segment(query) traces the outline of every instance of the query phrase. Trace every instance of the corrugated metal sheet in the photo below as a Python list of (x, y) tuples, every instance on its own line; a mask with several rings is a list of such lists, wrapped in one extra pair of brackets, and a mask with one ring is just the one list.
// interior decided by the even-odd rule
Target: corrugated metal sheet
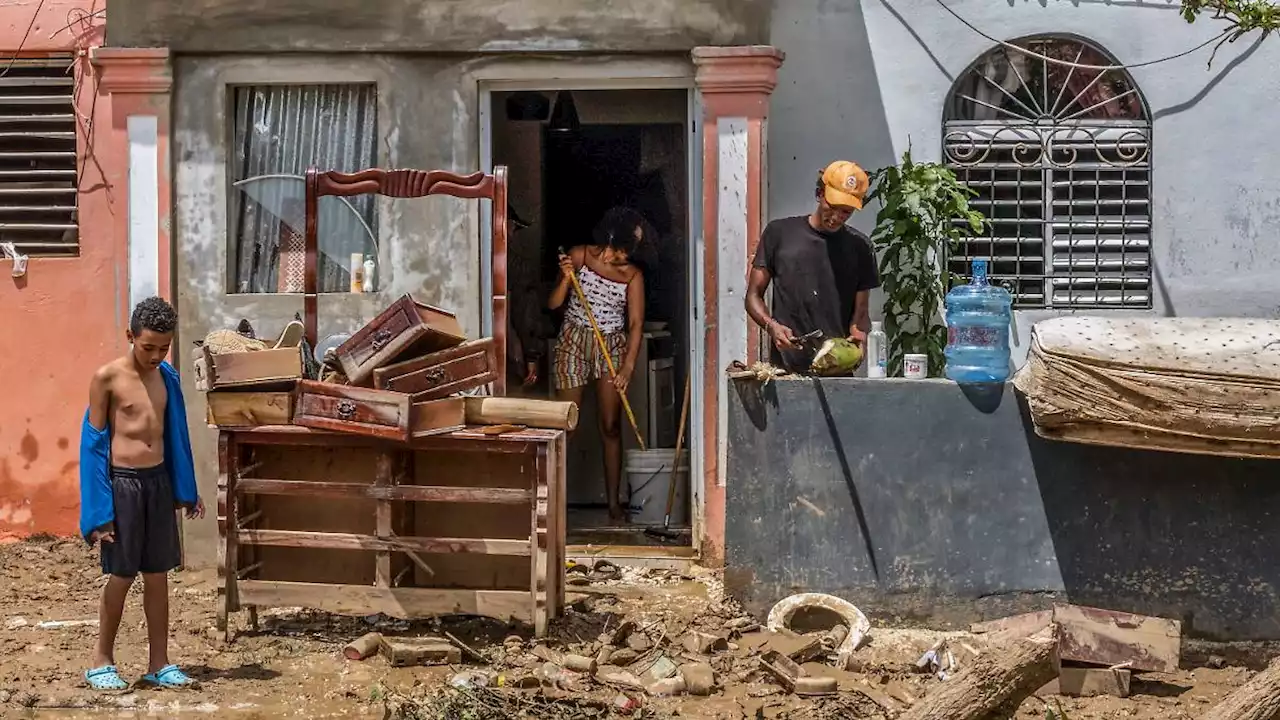
[[(231, 181), (264, 175), (283, 174), (302, 176), (309, 167), (352, 172), (375, 166), (377, 123), (375, 84), (348, 84), (340, 85), (265, 85), (236, 87), (233, 91), (235, 112)], [(235, 256), (236, 275), (231, 290), (235, 292), (266, 293), (278, 291), (278, 269), (281, 232), (302, 232), (304, 227), (289, 228), (265, 206), (286, 207), (294, 203), (300, 218), (304, 184), (300, 181), (279, 183), (273, 191), (287, 196), (260, 204), (239, 190), (231, 191), (230, 225)], [(319, 281), (320, 292), (346, 291), (349, 269), (322, 256)], [(349, 252), (374, 252), (363, 231), (356, 232), (358, 222), (353, 216), (351, 232), (334, 228), (321, 228), (321, 233), (337, 233), (350, 239)], [(348, 198), (368, 226), (376, 231), (375, 197), (367, 195)]]

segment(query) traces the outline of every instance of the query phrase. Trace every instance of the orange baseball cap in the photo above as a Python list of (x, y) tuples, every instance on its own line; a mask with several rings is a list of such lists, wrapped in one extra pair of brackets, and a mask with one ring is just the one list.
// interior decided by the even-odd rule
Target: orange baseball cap
[(824, 185), (824, 195), (828, 204), (836, 206), (851, 207), (857, 210), (862, 209), (864, 198), (869, 189), (869, 178), (866, 172), (853, 161), (837, 161), (830, 164), (823, 172), (821, 178)]

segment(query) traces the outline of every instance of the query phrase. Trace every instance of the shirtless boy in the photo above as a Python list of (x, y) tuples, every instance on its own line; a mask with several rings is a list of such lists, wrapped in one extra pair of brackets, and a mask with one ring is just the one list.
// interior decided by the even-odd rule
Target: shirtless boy
[(167, 659), (168, 603), (167, 573), (180, 565), (181, 557), (176, 509), (183, 508), (187, 518), (202, 518), (206, 509), (197, 493), (183, 400), (176, 370), (166, 362), (177, 320), (173, 306), (154, 296), (141, 302), (133, 311), (127, 335), (132, 351), (98, 369), (91, 382), (89, 407), (82, 427), (80, 455), (81, 491), (81, 533), (90, 545), (101, 542), (101, 567), (109, 577), (99, 607), (99, 637), (92, 664), (84, 676), (91, 687), (101, 690), (122, 690), (129, 686), (118, 674), (114, 658), (114, 646), (128, 592), (138, 572), (144, 576), (143, 603), (149, 639), (149, 667), (141, 682), (162, 687), (184, 687), (194, 682)]

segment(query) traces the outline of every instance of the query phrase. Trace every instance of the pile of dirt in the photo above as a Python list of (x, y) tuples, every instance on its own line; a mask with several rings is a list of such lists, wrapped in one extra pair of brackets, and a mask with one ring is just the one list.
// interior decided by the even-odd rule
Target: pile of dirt
[[(686, 718), (710, 720), (895, 718), (954, 680), (943, 669), (917, 666), (917, 659), (941, 643), (951, 650), (960, 673), (990, 650), (979, 635), (874, 627), (848, 670), (833, 668), (835, 652), (822, 642), (802, 666), (809, 675), (834, 679), (836, 694), (806, 699), (791, 693), (760, 665), (760, 656), (770, 648), (785, 650), (824, 635), (831, 623), (814, 622), (814, 636), (779, 637), (765, 630), (724, 595), (716, 572), (659, 572), (624, 569), (618, 579), (571, 589), (571, 602), (544, 639), (534, 639), (529, 628), (472, 616), (411, 623), (381, 616), (342, 617), (296, 608), (263, 609), (257, 632), (245, 627), (243, 614), (233, 618), (237, 638), (228, 645), (214, 629), (218, 584), (213, 570), (172, 574), (170, 654), (202, 686), (186, 693), (137, 688), (118, 696), (93, 693), (82, 681), (97, 634), (97, 605), (103, 582), (95, 553), (78, 540), (44, 540), (0, 546), (0, 718), (31, 708), (86, 708), (59, 717), (99, 717), (103, 708), (136, 712), (212, 714), (229, 718), (416, 718), (473, 717), (479, 720), (514, 710), (529, 718), (606, 717)], [(1029, 697), (1018, 710), (1016, 718), (1045, 718), (1046, 708), (1060, 703), (1070, 720), (1171, 720), (1199, 718), (1227, 693), (1245, 683), (1276, 648), (1258, 645), (1215, 646), (1187, 643), (1183, 670), (1134, 678), (1131, 698)], [(359, 662), (344, 659), (342, 646), (372, 630), (392, 639), (451, 635), (483, 657), (449, 666), (393, 668), (379, 655)], [(137, 679), (145, 670), (147, 651), (139, 584), (133, 591), (117, 645), (117, 663), (126, 679)], [(708, 685), (709, 695), (691, 695), (690, 687)], [(667, 682), (676, 676), (685, 679), (683, 692)]]

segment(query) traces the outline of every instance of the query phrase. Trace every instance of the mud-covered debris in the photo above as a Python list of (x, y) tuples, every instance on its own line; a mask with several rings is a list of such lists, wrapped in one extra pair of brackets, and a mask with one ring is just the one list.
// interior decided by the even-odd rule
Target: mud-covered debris
[(688, 693), (697, 696), (706, 696), (711, 694), (715, 688), (715, 671), (708, 663), (690, 663), (680, 667), (680, 674), (684, 679)]

